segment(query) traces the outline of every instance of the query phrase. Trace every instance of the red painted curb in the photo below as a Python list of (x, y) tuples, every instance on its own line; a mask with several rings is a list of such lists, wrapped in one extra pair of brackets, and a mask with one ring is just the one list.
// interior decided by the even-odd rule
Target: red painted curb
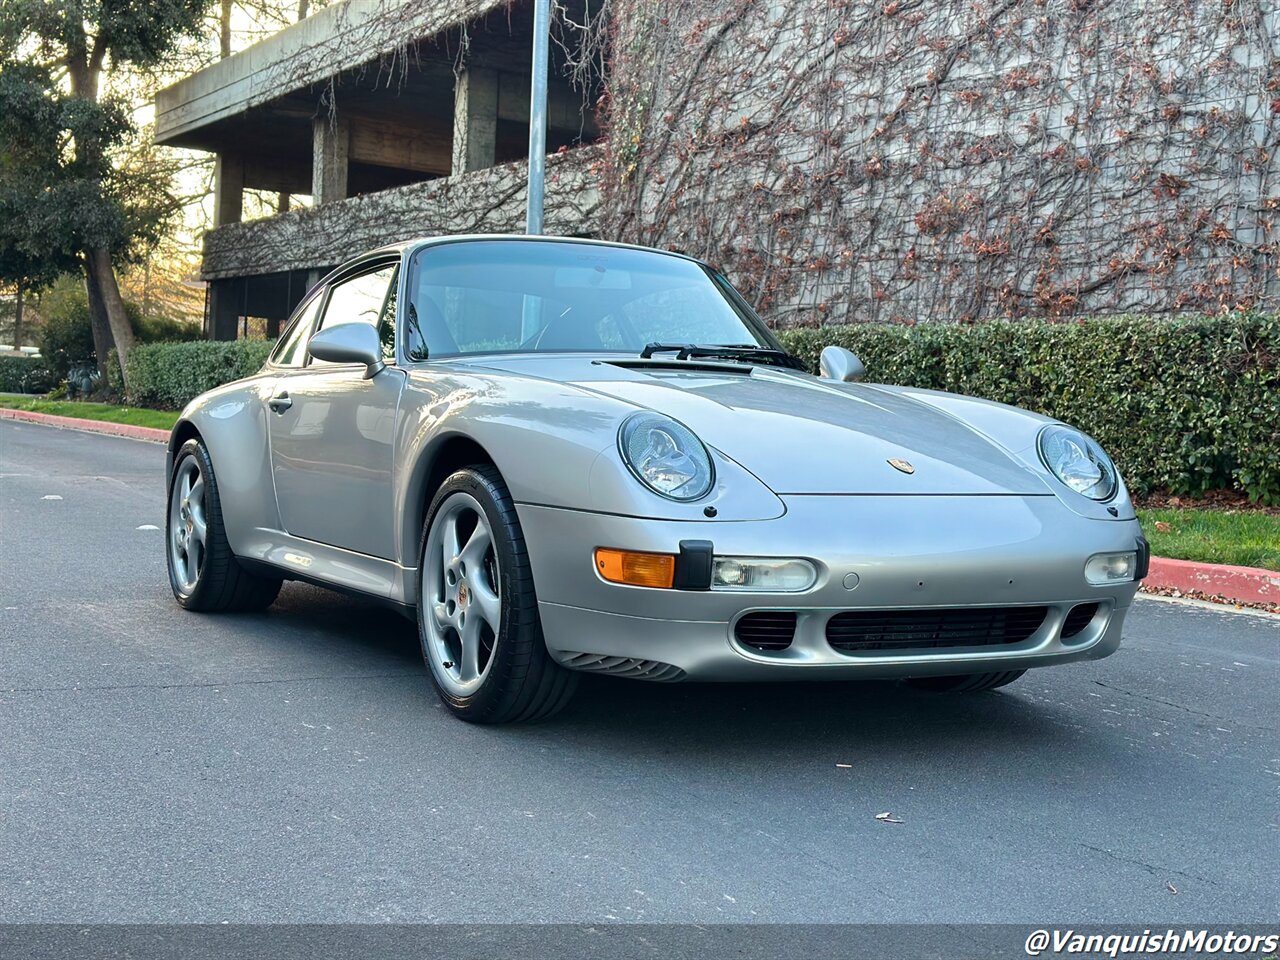
[(30, 422), (55, 427), (155, 442), (167, 443), (170, 433), (161, 429), (54, 415), (16, 409), (0, 408), (0, 419)]
[(1205, 563), (1153, 557), (1150, 564), (1150, 573), (1143, 586), (1172, 589), (1184, 592), (1195, 591), (1212, 596), (1219, 596), (1235, 602), (1264, 603), (1280, 603), (1280, 572), (1257, 568)]

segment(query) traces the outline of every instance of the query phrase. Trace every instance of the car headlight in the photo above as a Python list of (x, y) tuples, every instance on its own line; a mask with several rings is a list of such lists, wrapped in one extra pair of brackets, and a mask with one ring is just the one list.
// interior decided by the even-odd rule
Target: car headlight
[(1053, 424), (1044, 428), (1040, 434), (1038, 443), (1040, 455), (1047, 468), (1065, 485), (1076, 492), (1095, 500), (1104, 501), (1112, 497), (1118, 488), (1118, 478), (1116, 470), (1110, 459), (1096, 442), (1078, 430), (1061, 424)]
[(623, 460), (634, 475), (657, 494), (677, 501), (694, 501), (704, 496), (711, 490), (714, 480), (714, 470), (710, 456), (701, 441), (684, 425), (666, 416), (654, 413), (637, 413), (624, 420), (619, 432), (619, 448)]

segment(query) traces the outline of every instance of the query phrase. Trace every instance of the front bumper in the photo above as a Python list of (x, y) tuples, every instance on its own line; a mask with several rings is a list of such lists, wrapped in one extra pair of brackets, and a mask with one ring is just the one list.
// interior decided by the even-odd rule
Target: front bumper
[[(518, 508), (530, 556), (548, 651), (568, 667), (655, 679), (746, 680), (924, 676), (1039, 667), (1109, 655), (1119, 646), (1124, 617), (1138, 584), (1093, 586), (1084, 579), (1084, 563), (1092, 554), (1133, 549), (1141, 532), (1137, 521), (1105, 521), (1080, 517), (1052, 496), (789, 496), (785, 516), (766, 521), (690, 522), (649, 520), (522, 504)], [(799, 594), (666, 590), (609, 584), (597, 575), (591, 557), (596, 546), (675, 553), (681, 540), (712, 540), (717, 555), (804, 557), (817, 563), (816, 586)], [(844, 611), (1030, 607), (1047, 607), (1043, 622), (1024, 640), (996, 645), (841, 651), (827, 641), (827, 623)], [(767, 651), (748, 646), (734, 635), (737, 620), (758, 610), (796, 613), (795, 637), (786, 649)], [(1082, 603), (1097, 603), (1097, 612), (1083, 629), (1064, 640), (1061, 629), (1070, 609)]]

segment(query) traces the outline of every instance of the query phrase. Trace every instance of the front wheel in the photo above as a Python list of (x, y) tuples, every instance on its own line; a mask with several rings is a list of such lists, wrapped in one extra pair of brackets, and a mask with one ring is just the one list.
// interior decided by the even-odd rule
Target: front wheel
[(975, 674), (910, 678), (904, 681), (907, 686), (924, 691), (946, 693), (964, 693), (985, 691), (1004, 686), (1020, 678), (1027, 671), (1023, 670)]
[(281, 587), (281, 579), (257, 576), (244, 569), (233, 554), (226, 536), (217, 484), (208, 452), (200, 440), (190, 439), (181, 447), (174, 459), (174, 468), (170, 478), (166, 531), (168, 574), (175, 599), (186, 609), (197, 611), (252, 611), (264, 609), (274, 601)]
[(420, 544), (418, 622), (423, 655), (441, 699), (457, 717), (474, 723), (496, 723), (543, 719), (565, 707), (576, 686), (577, 676), (551, 661), (544, 642), (529, 561), (514, 504), (502, 478), (492, 466), (477, 466), (456, 472), (446, 480), (432, 500)]

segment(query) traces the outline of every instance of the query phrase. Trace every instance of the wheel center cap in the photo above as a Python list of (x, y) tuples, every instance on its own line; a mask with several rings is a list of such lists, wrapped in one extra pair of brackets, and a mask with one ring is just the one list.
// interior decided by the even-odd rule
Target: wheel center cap
[(457, 603), (459, 608), (462, 609), (466, 607), (469, 601), (469, 589), (466, 583), (464, 582), (459, 584), (458, 591), (458, 596)]

